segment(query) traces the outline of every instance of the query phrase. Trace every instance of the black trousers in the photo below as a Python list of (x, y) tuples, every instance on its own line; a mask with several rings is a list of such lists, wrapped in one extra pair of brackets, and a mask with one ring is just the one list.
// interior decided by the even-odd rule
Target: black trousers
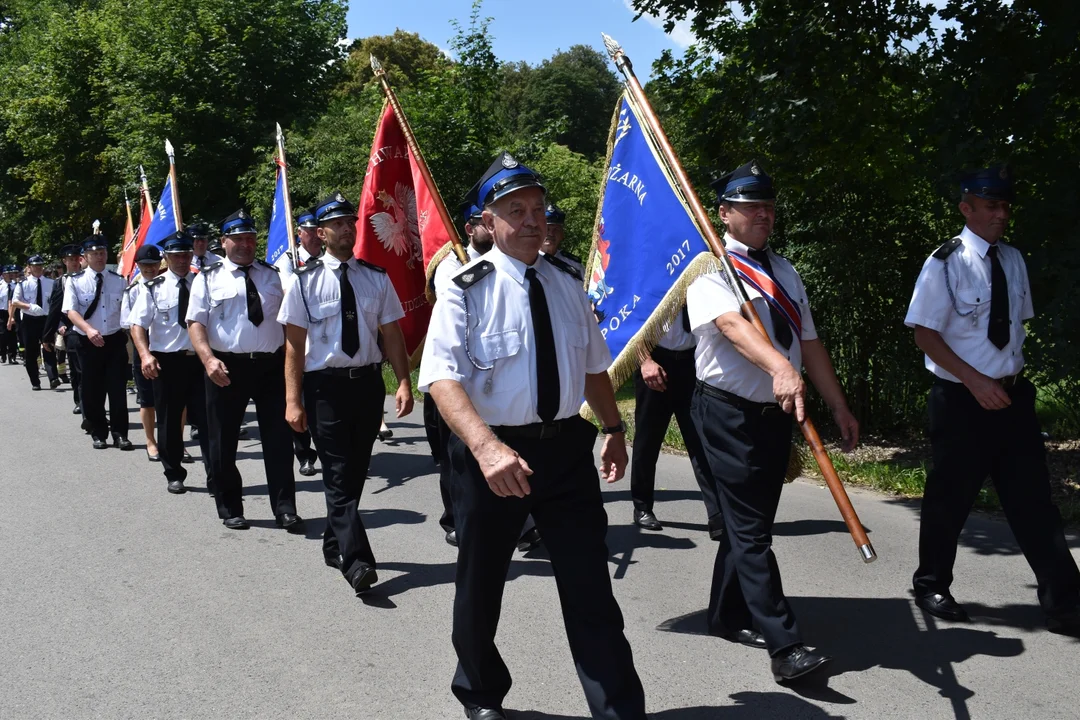
[(349, 580), (365, 566), (376, 567), (376, 561), (359, 512), (359, 504), (366, 480), (374, 443), (381, 425), (385, 388), (377, 364), (356, 378), (333, 376), (315, 372), (304, 375), (304, 399), (308, 422), (322, 468), (327, 510), (327, 525), (324, 533), (323, 550), (325, 558), (340, 557), (343, 575)]
[(58, 376), (55, 351), (42, 349), (41, 340), (46, 317), (42, 316), (25, 316), (22, 323), (22, 340), (25, 351), (25, 368), (32, 385), (36, 387), (40, 386), (40, 377), (37, 359), (42, 358), (47, 377), (51, 381), (58, 381)]
[(764, 636), (770, 655), (775, 656), (802, 642), (795, 617), (784, 594), (779, 569), (771, 548), (773, 527), (791, 447), (792, 418), (775, 403), (753, 403), (734, 396), (722, 396), (699, 385), (692, 400), (692, 418), (702, 439), (724, 518), (725, 530), (721, 536), (714, 566), (708, 613), (709, 632), (719, 635), (733, 634), (741, 629), (756, 629)]
[(156, 408), (156, 398), (153, 380), (146, 378), (142, 372), (141, 365), (141, 358), (137, 348), (131, 346), (131, 358), (132, 356), (131, 369), (132, 379), (136, 389), (136, 399), (137, 403), (140, 408)]
[(452, 469), (449, 457), (448, 446), (452, 433), (439, 412), (436, 403), (430, 395), (425, 393), (423, 402), (424, 408), (425, 429), (433, 456), (439, 467), (439, 482), (443, 511), (438, 523), (446, 533), (455, 530), (454, 513), (451, 485), (452, 481)]
[(64, 336), (65, 350), (67, 358), (68, 374), (72, 389), (74, 405), (81, 408), (82, 367), (79, 352), (80, 344), (83, 339), (73, 329), (68, 329)]
[(206, 376), (204, 384), (206, 399), (206, 428), (200, 427), (200, 440), (204, 432), (209, 431), (209, 456), (219, 517), (225, 519), (243, 515), (242, 479), (236, 464), (236, 458), (240, 427), (249, 401), (254, 401), (261, 440), (264, 465), (271, 506), (275, 516), (296, 512), (295, 487), (290, 431), (285, 416), (284, 352), (280, 351), (253, 359), (224, 353), (216, 354), (228, 368), (230, 384), (221, 388)]
[(631, 495), (636, 510), (653, 511), (656, 465), (670, 420), (674, 414), (685, 443), (695, 477), (701, 490), (708, 518), (710, 534), (717, 537), (723, 528), (722, 515), (699, 435), (691, 419), (690, 407), (696, 383), (693, 351), (677, 352), (658, 347), (652, 351), (652, 357), (667, 374), (666, 392), (655, 391), (645, 384), (640, 369), (634, 374), (636, 400), (635, 415), (635, 434), (631, 464)]
[(912, 581), (917, 594), (948, 593), (952, 580), (958, 538), (985, 479), (991, 477), (1010, 527), (1036, 577), (1039, 602), (1047, 616), (1076, 610), (1080, 604), (1080, 576), (1064, 535), (1060, 513), (1052, 502), (1045, 449), (1035, 409), (1035, 388), (1027, 379), (1020, 379), (1009, 392), (1012, 403), (1006, 410), (985, 411), (962, 384), (938, 380), (930, 391), (928, 407), (933, 461), (922, 500), (919, 545), (919, 566)]
[[(125, 379), (128, 365), (126, 349), (127, 339), (125, 333), (119, 331), (103, 337), (106, 343), (101, 347), (94, 346), (86, 337), (80, 337), (78, 351), (83, 374), (81, 392), (83, 416), (89, 423), (93, 439), (107, 440), (109, 433), (127, 438), (129, 425)], [(105, 407), (106, 395), (109, 402), (109, 416), (106, 420)]]
[(15, 328), (10, 331), (7, 328), (7, 322), (10, 316), (9, 310), (0, 310), (0, 355), (9, 360), (14, 359), (18, 352), (18, 341)]
[(292, 444), (293, 452), (298, 462), (302, 464), (305, 462), (310, 462), (314, 463), (317, 457), (317, 451), (311, 448), (312, 442), (312, 437), (310, 431), (299, 433), (292, 431)]
[(576, 417), (562, 421), (562, 432), (555, 438), (539, 440), (505, 438), (504, 442), (523, 457), (535, 473), (529, 479), (532, 493), (523, 498), (500, 498), (491, 491), (473, 455), (457, 436), (450, 437), (449, 452), (453, 470), (453, 495), (459, 543), (452, 637), (459, 661), (451, 689), (465, 706), (499, 707), (511, 686), (511, 676), (495, 645), (504, 586), (517, 539), (527, 515), (532, 514), (550, 555), (571, 653), (593, 717), (614, 720), (641, 720), (645, 718), (644, 694), (623, 629), (622, 614), (612, 592), (606, 542), (607, 520), (593, 458), (593, 446), (598, 430), (583, 419)]
[[(199, 423), (205, 424), (205, 371), (198, 357), (192, 353), (178, 352), (171, 353), (154, 352), (160, 368), (158, 377), (151, 381), (157, 420), (157, 441), (164, 474), (167, 481), (186, 480), (187, 472), (182, 463), (184, 448), (184, 432), (183, 413), (187, 407), (189, 416)], [(200, 448), (207, 474), (208, 486), (213, 484), (209, 460), (209, 439), (206, 433), (201, 433), (199, 439)]]

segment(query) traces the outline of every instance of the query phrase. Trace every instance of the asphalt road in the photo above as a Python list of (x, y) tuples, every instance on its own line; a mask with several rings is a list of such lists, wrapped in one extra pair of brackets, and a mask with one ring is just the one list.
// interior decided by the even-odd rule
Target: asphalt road
[[(186, 496), (168, 496), (159, 465), (146, 462), (136, 410), (132, 409), (134, 452), (95, 451), (79, 428), (68, 392), (31, 392), (22, 368), (0, 366), (3, 439), (0, 445), (0, 718), (349, 718), (384, 720), (461, 718), (463, 713), (448, 689), (456, 661), (450, 641), (455, 550), (442, 541), (437, 480), (423, 435), (420, 408), (404, 422), (390, 421), (396, 437), (377, 447), (362, 507), (379, 563), (380, 583), (363, 602), (320, 558), (325, 511), (320, 479), (298, 477), (299, 511), (308, 521), (306, 537), (277, 530), (267, 503), (257, 427), (240, 447), (251, 531), (226, 531), (205, 491), (201, 465), (194, 464)], [(701, 634), (715, 546), (706, 539), (704, 511), (685, 457), (663, 456), (656, 512), (667, 527), (663, 533), (642, 533), (632, 526), (627, 480), (606, 489), (612, 575), (652, 717), (661, 720), (757, 720), (763, 718), (1076, 718), (1080, 693), (1074, 684), (1077, 641), (1046, 633), (1036, 602), (1032, 575), (1003, 522), (974, 515), (962, 539), (954, 593), (976, 616), (971, 624), (953, 625), (922, 615), (907, 593), (917, 552), (917, 505), (855, 490), (851, 495), (881, 559), (863, 566), (826, 489), (799, 481), (784, 490), (774, 544), (786, 586), (807, 641), (836, 657), (828, 673), (810, 684), (787, 688), (773, 683), (765, 654)], [(568, 650), (550, 566), (542, 550), (515, 558), (509, 574), (498, 643), (516, 681), (506, 703), (518, 720), (569, 720), (588, 716)]]

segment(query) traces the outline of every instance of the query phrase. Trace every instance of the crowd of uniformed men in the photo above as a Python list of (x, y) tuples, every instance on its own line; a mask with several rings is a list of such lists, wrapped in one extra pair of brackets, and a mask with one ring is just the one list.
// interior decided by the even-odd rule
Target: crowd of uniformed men
[[(210, 227), (200, 222), (138, 252), (139, 278), (130, 285), (106, 267), (107, 248), (100, 234), (60, 252), (66, 275), (46, 278), (42, 256), (29, 257), (27, 272), (7, 265), (0, 291), (0, 361), (14, 365), (21, 338), (23, 366), (38, 391), (40, 356), (52, 389), (70, 381), (76, 409), (96, 448), (130, 449), (126, 392), (129, 332), (149, 457), (161, 463), (170, 493), (185, 492), (184, 426), (197, 433), (206, 480), (226, 528), (247, 528), (236, 456), (246, 407), (254, 400), (271, 503), (279, 528), (299, 530), (291, 448), (304, 475), (321, 463), (328, 514), (322, 554), (359, 595), (377, 582), (377, 562), (358, 510), (374, 443), (381, 434), (385, 389), (379, 365), (388, 360), (398, 381), (394, 397), (398, 418), (414, 406), (398, 298), (384, 270), (354, 257), (356, 209), (337, 192), (298, 219), (299, 246), (272, 266), (256, 258), (256, 224), (243, 209), (220, 222), (220, 256), (208, 251)], [(426, 425), (439, 471), (446, 541), (459, 547), (452, 639), (460, 663), (451, 686), (470, 719), (497, 720), (512, 680), (495, 644), (503, 587), (513, 551), (545, 543), (554, 569), (570, 647), (593, 718), (644, 719), (645, 702), (609, 577), (605, 510), (592, 454), (598, 432), (603, 434), (600, 474), (608, 483), (621, 479), (628, 462), (624, 428), (607, 371), (611, 358), (582, 285), (582, 264), (560, 250), (563, 218), (536, 173), (503, 152), (471, 190), (462, 209), (469, 246), (465, 267), (451, 253), (433, 273), (435, 304), (420, 367)], [(684, 308), (636, 372), (636, 445), (631, 471), (632, 521), (644, 530), (662, 531), (654, 506), (655, 467), (663, 436), (673, 414), (682, 431), (717, 549), (707, 619), (711, 634), (768, 652), (776, 681), (791, 681), (823, 666), (830, 658), (804, 646), (770, 543), (796, 421), (804, 417), (805, 373), (831, 409), (847, 450), (854, 448), (860, 432), (814, 325), (806, 290), (794, 266), (768, 246), (775, 218), (773, 181), (754, 160), (715, 181), (726, 247), (756, 271), (760, 288), (746, 287), (769, 335), (763, 338), (742, 314), (729, 277), (713, 272), (693, 281)], [(1034, 315), (1024, 256), (1001, 240), (1008, 223), (1014, 183), (1006, 167), (966, 173), (959, 190), (964, 229), (926, 259), (905, 318), (935, 378), (928, 402), (933, 463), (922, 504), (919, 559), (913, 582), (917, 606), (943, 620), (964, 621), (967, 613), (949, 592), (959, 533), (986, 476), (991, 477), (1018, 542), (1034, 573), (1050, 631), (1080, 635), (1080, 578), (1054, 505), (1031, 383), (1023, 377), (1024, 321)], [(584, 396), (600, 422), (600, 431), (577, 414)], [(67, 374), (58, 373), (57, 351), (66, 353)], [(798, 307), (785, 315), (779, 294)]]

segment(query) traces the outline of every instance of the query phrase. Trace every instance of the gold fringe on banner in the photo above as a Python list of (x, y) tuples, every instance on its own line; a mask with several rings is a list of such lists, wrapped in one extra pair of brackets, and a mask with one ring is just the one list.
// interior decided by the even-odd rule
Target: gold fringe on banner
[(425, 295), (430, 305), (434, 306), (436, 300), (433, 287), (433, 281), (434, 275), (440, 262), (453, 252), (453, 243), (449, 241), (432, 256), (427, 267), (425, 275)]

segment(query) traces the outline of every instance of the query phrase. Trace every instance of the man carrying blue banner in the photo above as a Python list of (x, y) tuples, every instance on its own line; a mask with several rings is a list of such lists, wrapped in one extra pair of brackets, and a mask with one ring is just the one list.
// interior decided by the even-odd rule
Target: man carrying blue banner
[(723, 515), (725, 527), (715, 560), (708, 616), (709, 632), (729, 640), (769, 651), (774, 678), (779, 682), (793, 680), (819, 668), (831, 659), (805, 648), (793, 613), (784, 594), (777, 562), (771, 548), (771, 533), (791, 451), (793, 415), (802, 423), (806, 388), (800, 372), (802, 366), (829, 407), (842, 434), (844, 451), (853, 450), (858, 438), (858, 424), (848, 407), (824, 345), (818, 340), (802, 280), (790, 262), (767, 247), (775, 220), (775, 195), (770, 177), (753, 160), (715, 182), (720, 204), (720, 217), (726, 227), (724, 242), (733, 265), (768, 333), (767, 339), (740, 313), (740, 303), (727, 275), (716, 272), (696, 279), (686, 295), (691, 329), (698, 338), (696, 359), (697, 385), (690, 412), (702, 442)]

